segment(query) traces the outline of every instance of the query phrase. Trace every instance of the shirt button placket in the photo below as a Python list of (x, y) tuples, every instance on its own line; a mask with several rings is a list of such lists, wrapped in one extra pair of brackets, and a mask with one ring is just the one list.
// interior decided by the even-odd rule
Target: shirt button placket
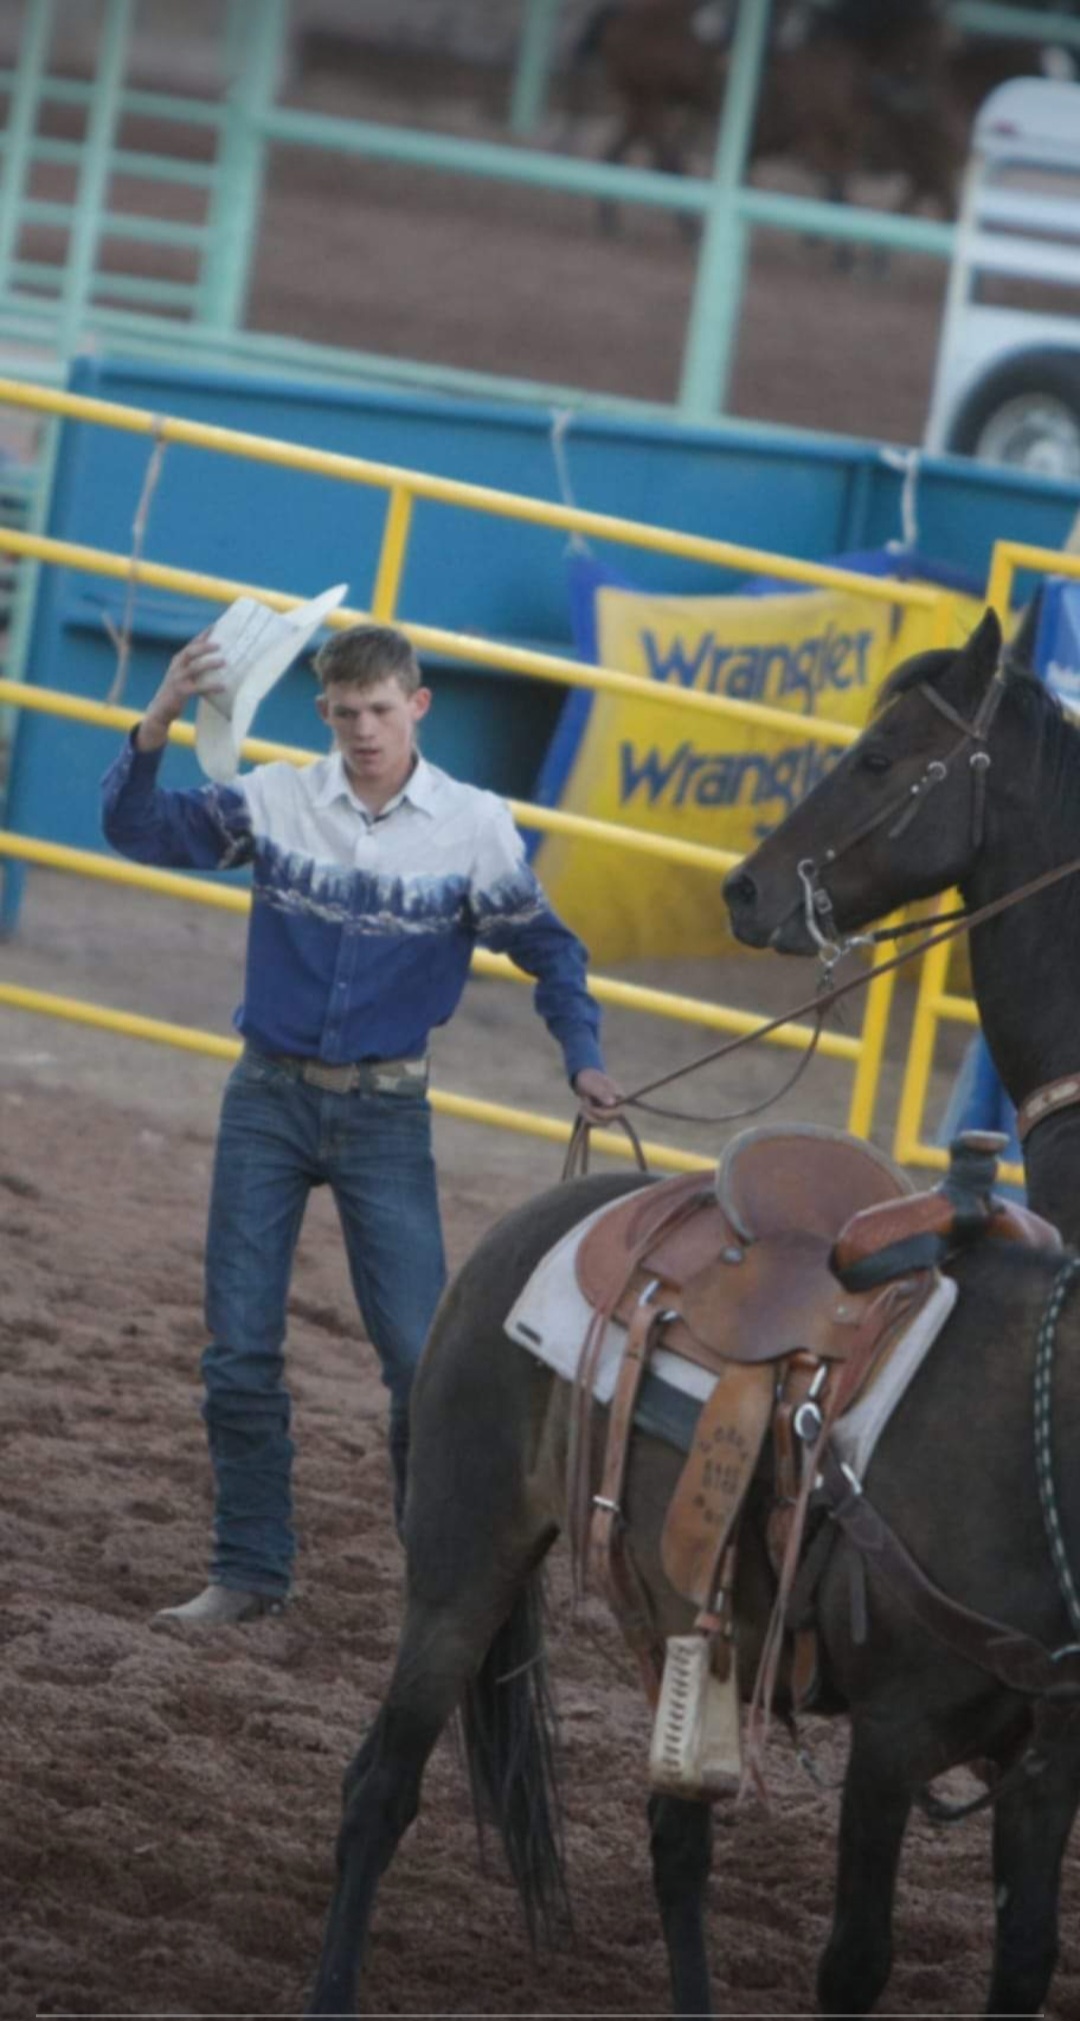
[(358, 936), (344, 932), (334, 972), (334, 978), (328, 1002), (325, 1030), (325, 1041), (331, 1053), (341, 1055), (348, 1009), (350, 983), (358, 952)]

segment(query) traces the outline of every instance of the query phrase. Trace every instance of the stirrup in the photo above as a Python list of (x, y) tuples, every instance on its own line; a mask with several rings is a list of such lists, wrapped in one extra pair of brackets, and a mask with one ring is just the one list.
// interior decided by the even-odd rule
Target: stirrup
[(664, 1669), (649, 1758), (650, 1785), (656, 1793), (707, 1801), (736, 1792), (742, 1777), (739, 1693), (733, 1649), (724, 1679), (717, 1678), (712, 1669), (713, 1638), (700, 1632), (667, 1638)]

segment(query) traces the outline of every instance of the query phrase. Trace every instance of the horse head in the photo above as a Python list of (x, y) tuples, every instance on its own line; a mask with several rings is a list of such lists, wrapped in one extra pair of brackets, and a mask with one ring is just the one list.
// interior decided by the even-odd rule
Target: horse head
[(989, 609), (962, 649), (924, 651), (901, 664), (886, 681), (867, 727), (807, 798), (725, 881), (724, 892), (735, 936), (747, 945), (806, 955), (891, 913), (899, 906), (963, 884), (979, 855), (983, 838), (983, 806), (989, 757), (986, 744), (1000, 691), (1001, 629), (995, 613)]

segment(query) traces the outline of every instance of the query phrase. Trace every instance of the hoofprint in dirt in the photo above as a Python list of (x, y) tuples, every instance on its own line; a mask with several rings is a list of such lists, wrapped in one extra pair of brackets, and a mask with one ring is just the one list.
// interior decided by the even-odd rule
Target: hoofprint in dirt
[[(401, 1561), (390, 1523), (384, 1396), (350, 1296), (340, 1236), (325, 1194), (314, 1197), (294, 1274), (289, 1359), (297, 1410), (298, 1595), (286, 1615), (195, 1646), (149, 1623), (154, 1609), (194, 1592), (204, 1575), (211, 1499), (198, 1405), (202, 1324), (201, 1254), (221, 1063), (0, 1010), (0, 1609), (5, 1717), (0, 1780), (0, 2014), (290, 2014), (302, 2009), (328, 1900), (341, 1775), (387, 1681), (399, 1618)], [(565, 1561), (555, 1553), (551, 1660), (563, 1726), (569, 1864), (578, 1920), (576, 1947), (531, 1957), (496, 1845), (480, 1869), (462, 1767), (444, 1743), (426, 1778), (423, 1808), (380, 1895), (364, 1997), (370, 2012), (663, 2014), (667, 1978), (649, 1879), (644, 1814), (648, 1721), (634, 1666), (595, 1604), (572, 1623)], [(727, 2013), (808, 2014), (830, 1907), (837, 1798), (810, 1783), (780, 1738), (771, 1752), (772, 1807), (724, 1811), (711, 1894), (715, 1995)], [(20, 936), (0, 953), (5, 978), (224, 1030), (240, 979), (234, 922), (34, 873)], [(890, 2010), (909, 2015), (979, 2010), (990, 1940), (985, 1819), (942, 1837), (917, 1824), (906, 1849)], [(565, 1103), (557, 1062), (522, 989), (490, 985), (473, 992), (437, 1051), (441, 1084), (540, 1107)], [(440, 1124), (440, 1160), (451, 1261), (458, 1264), (503, 1211), (553, 1183), (556, 1148), (461, 1124)], [(630, 1018), (612, 1021), (613, 1063), (642, 1076), (708, 1036)], [(1068, 1863), (1055, 2013), (1080, 2006), (1080, 1870)], [(785, 1113), (838, 1120), (844, 1078), (822, 1064)], [(776, 963), (750, 957), (763, 1008), (806, 992), (806, 966)], [(842, 1734), (809, 1728), (830, 1779), (841, 1769)], [(767, 1086), (785, 1059), (773, 1053), (749, 1071)]]

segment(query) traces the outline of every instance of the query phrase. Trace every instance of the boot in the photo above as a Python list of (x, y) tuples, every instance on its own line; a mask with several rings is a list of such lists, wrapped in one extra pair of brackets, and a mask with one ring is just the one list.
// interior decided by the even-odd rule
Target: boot
[(185, 1626), (211, 1630), (243, 1623), (266, 1616), (281, 1615), (285, 1599), (228, 1587), (212, 1582), (197, 1596), (188, 1602), (158, 1611), (154, 1618), (159, 1621), (170, 1621)]

